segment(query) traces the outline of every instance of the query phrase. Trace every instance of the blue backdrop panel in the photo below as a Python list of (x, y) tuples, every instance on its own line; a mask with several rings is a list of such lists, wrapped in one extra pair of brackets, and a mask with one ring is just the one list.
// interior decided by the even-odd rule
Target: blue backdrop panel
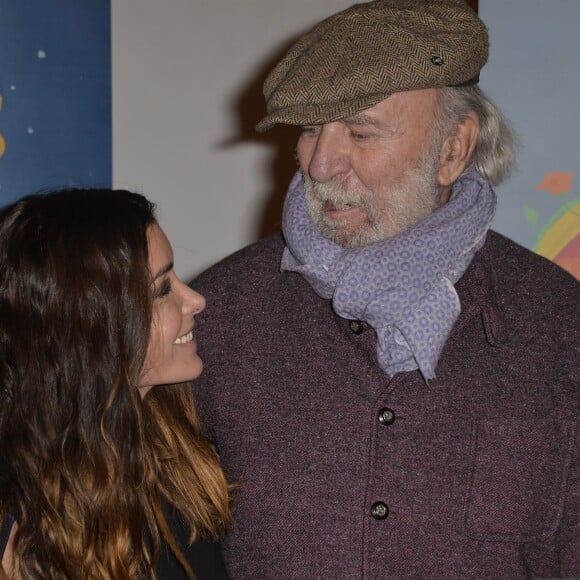
[(0, 206), (31, 192), (66, 186), (110, 186), (112, 179), (110, 42), (110, 0), (87, 1), (71, 0), (3, 0), (0, 4)]
[(496, 229), (554, 261), (580, 279), (580, 42), (577, 34), (580, 24), (580, 0), (479, 0), (479, 14), (489, 27), (491, 46), (490, 62), (482, 71), (481, 86), (492, 96), (512, 121), (520, 138), (521, 146), (518, 157), (518, 168), (512, 178), (499, 188), (498, 214), (495, 221)]

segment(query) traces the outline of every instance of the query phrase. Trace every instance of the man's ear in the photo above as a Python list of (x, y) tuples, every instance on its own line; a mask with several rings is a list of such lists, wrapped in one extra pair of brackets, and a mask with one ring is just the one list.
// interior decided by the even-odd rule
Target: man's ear
[(454, 133), (447, 138), (444, 143), (440, 155), (440, 164), (437, 178), (438, 184), (442, 187), (447, 187), (453, 184), (465, 169), (469, 162), (475, 148), (480, 129), (479, 116), (473, 111), (467, 114), (466, 116), (457, 126)]

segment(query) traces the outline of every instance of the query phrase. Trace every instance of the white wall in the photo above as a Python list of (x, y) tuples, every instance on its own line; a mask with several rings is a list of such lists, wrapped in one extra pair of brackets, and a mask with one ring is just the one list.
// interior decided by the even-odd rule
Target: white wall
[(174, 246), (177, 272), (186, 279), (227, 254), (277, 229), (281, 198), (294, 167), (292, 141), (284, 131), (265, 137), (254, 134), (253, 125), (265, 110), (261, 93), (261, 82), (275, 59), (291, 40), (321, 19), (352, 4), (353, 0), (173, 0), (111, 0), (112, 20), (113, 144), (113, 186), (141, 191), (159, 204), (160, 221)]

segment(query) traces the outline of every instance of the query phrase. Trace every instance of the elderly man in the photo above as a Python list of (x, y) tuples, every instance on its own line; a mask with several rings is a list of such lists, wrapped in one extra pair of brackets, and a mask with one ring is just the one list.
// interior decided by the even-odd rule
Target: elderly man
[(479, 71), (488, 58), (487, 28), (461, 0), (380, 0), (354, 6), (320, 23), (297, 42), (270, 75), (265, 85), (268, 113), (257, 128), (261, 131), (281, 122), (302, 127), (297, 147), (300, 170), (290, 185), (283, 214), (283, 235), (263, 240), (222, 261), (194, 282), (209, 300), (200, 328), (200, 349), (207, 369), (195, 389), (202, 421), (218, 449), (230, 479), (238, 484), (234, 497), (234, 524), (225, 543), (225, 558), (233, 579), (476, 578), (580, 577), (578, 430), (580, 286), (566, 272), (490, 230), (497, 200), (492, 187), (508, 174), (512, 157), (512, 137), (500, 113), (477, 86)]

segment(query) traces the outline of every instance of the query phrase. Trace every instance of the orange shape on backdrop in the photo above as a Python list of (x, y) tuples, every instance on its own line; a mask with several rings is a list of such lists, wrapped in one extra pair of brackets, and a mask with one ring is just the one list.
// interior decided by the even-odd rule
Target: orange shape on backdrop
[(567, 173), (559, 172), (554, 172), (552, 173), (546, 173), (544, 176), (543, 181), (536, 186), (536, 190), (540, 190), (542, 189), (554, 195), (560, 195), (570, 192), (572, 185), (572, 180), (575, 174), (574, 172)]
[(554, 262), (574, 276), (576, 279), (580, 280), (580, 233), (577, 233), (575, 237), (560, 251), (558, 255), (554, 257)]
[(572, 275), (578, 280), (580, 281), (580, 257), (569, 257), (560, 260), (556, 262), (560, 267), (567, 271)]

